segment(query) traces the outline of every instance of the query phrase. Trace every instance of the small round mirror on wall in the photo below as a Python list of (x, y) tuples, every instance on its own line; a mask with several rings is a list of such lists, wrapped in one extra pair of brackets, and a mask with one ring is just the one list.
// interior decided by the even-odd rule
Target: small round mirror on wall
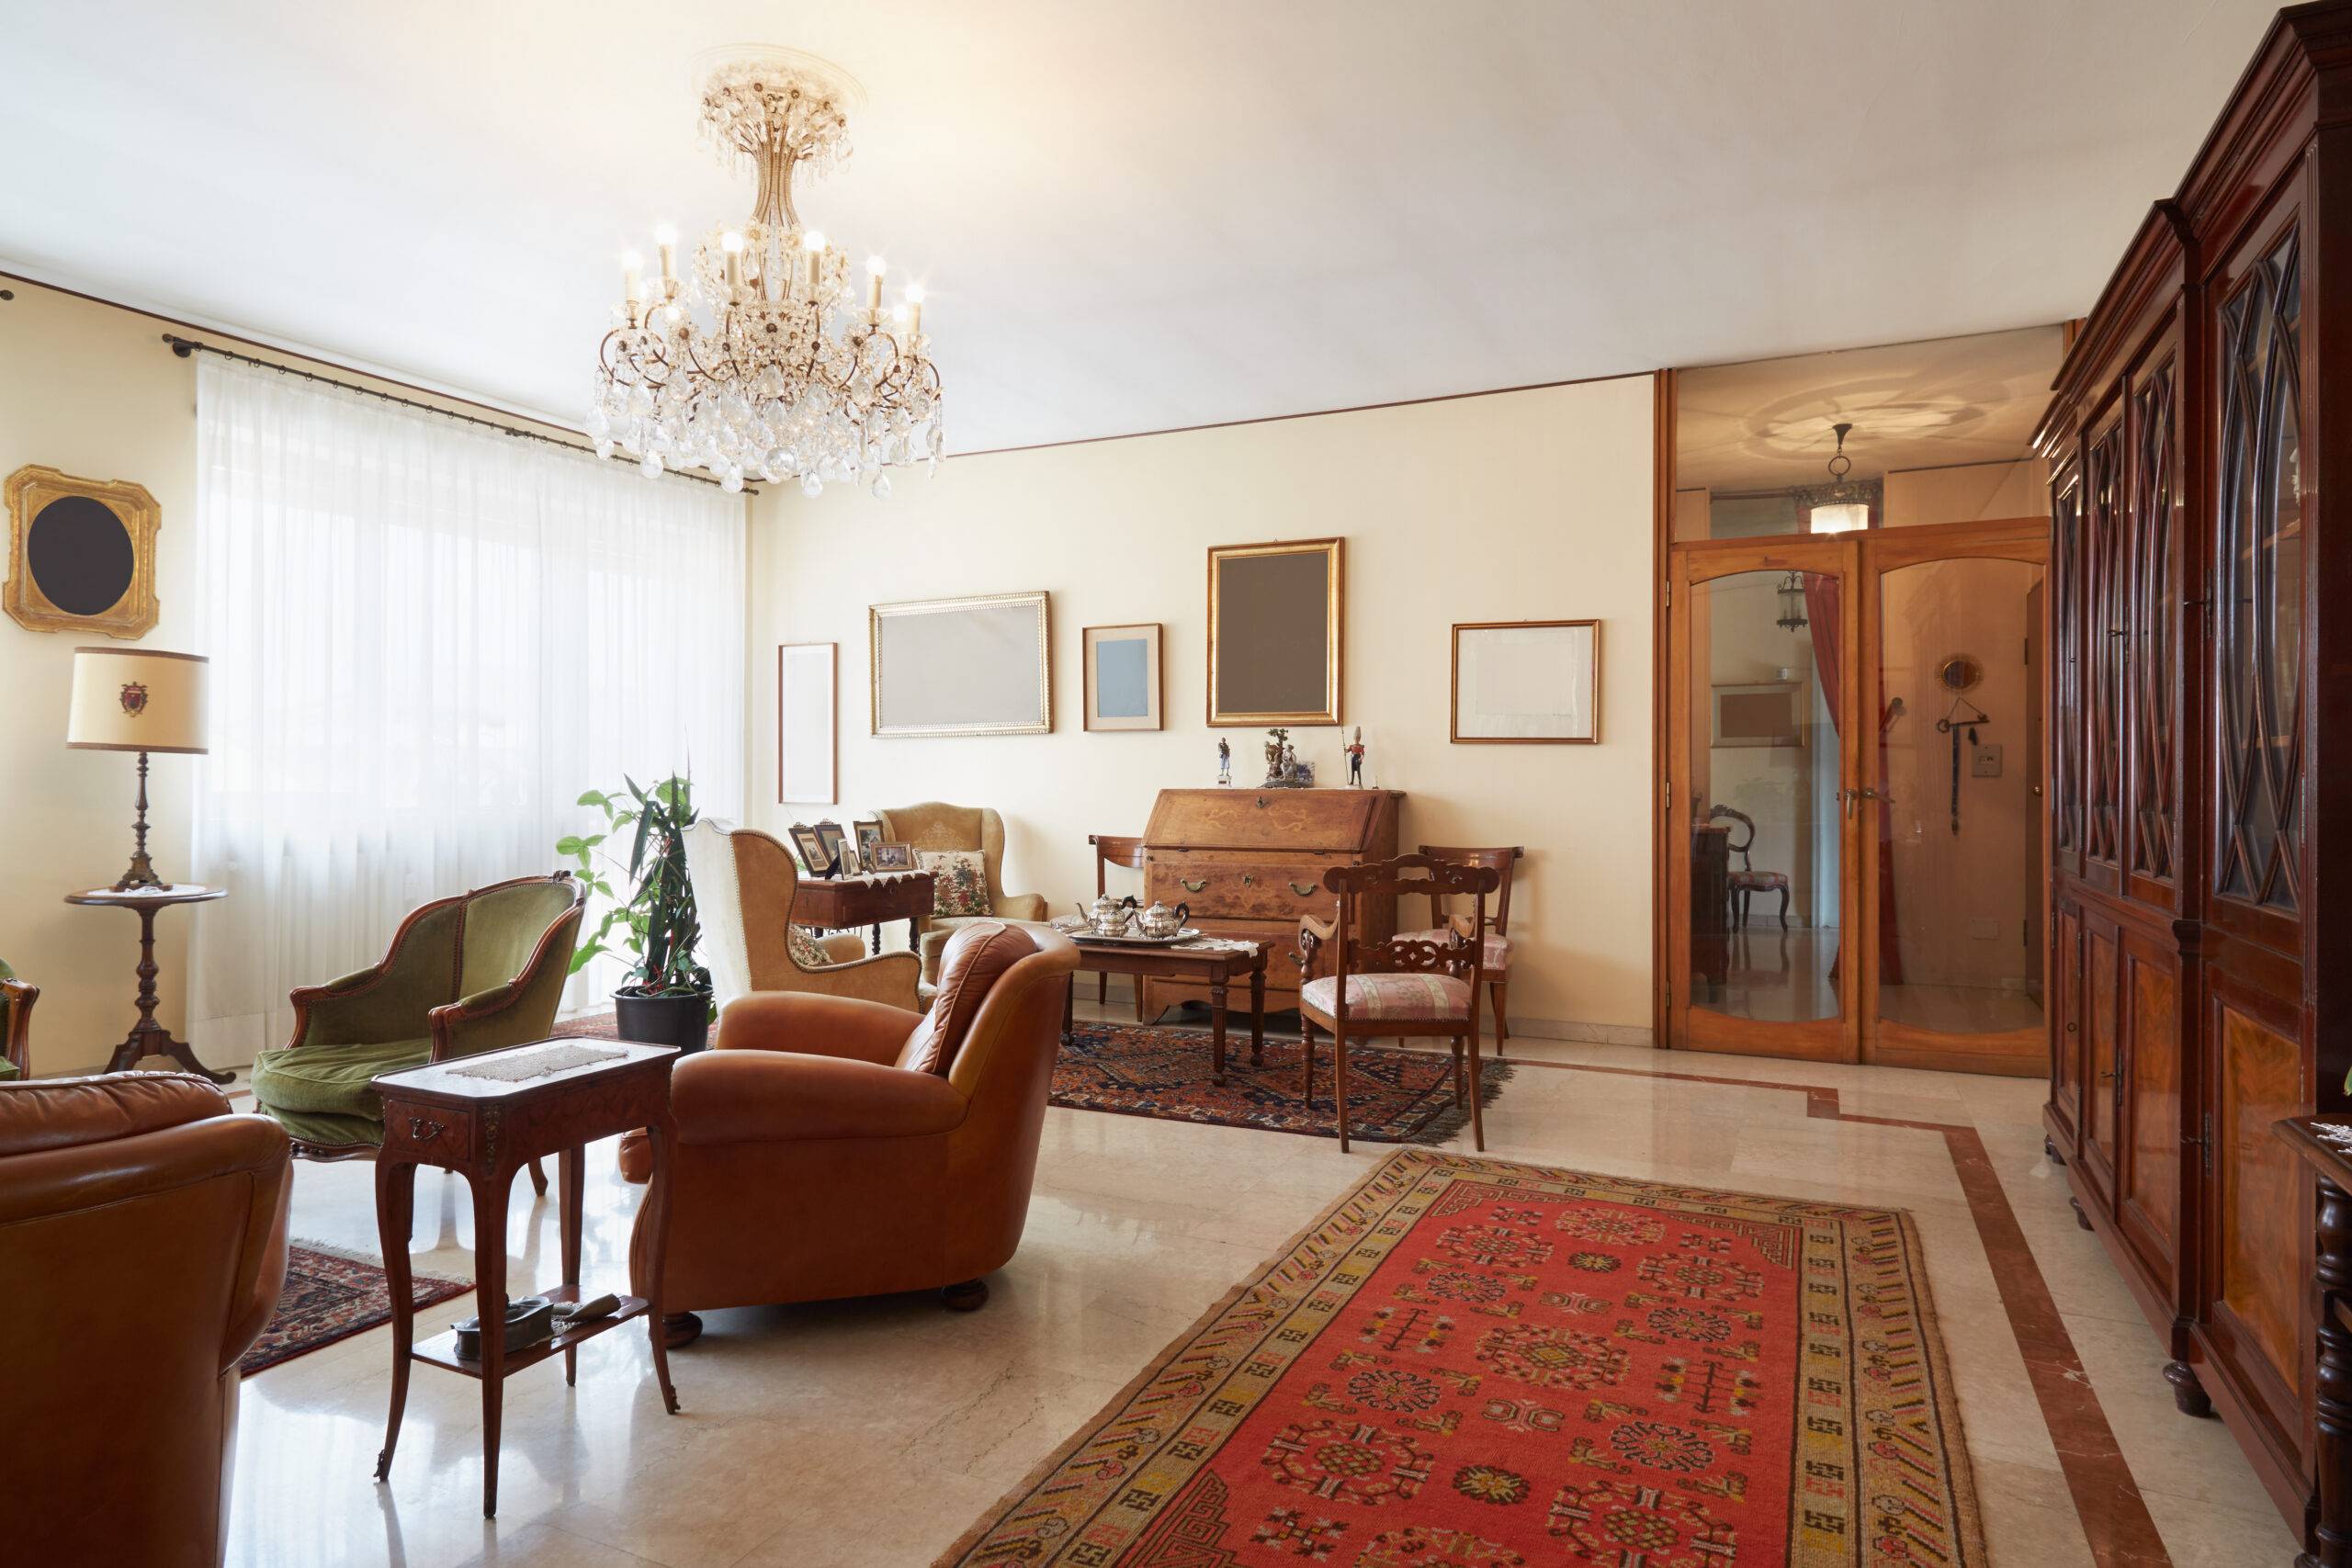
[(1983, 679), (1983, 667), (1973, 657), (1963, 654), (1955, 654), (1941, 660), (1937, 667), (1936, 676), (1939, 683), (1949, 692), (1962, 693), (1974, 688)]

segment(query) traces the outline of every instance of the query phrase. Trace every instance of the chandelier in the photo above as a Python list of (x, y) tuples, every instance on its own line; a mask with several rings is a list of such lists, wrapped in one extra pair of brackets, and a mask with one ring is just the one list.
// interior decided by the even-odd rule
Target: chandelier
[(758, 188), (748, 220), (712, 228), (696, 243), (687, 275), (679, 276), (676, 231), (665, 224), (655, 231), (660, 273), (649, 291), (641, 255), (623, 256), (625, 297), (602, 344), (586, 430), (599, 456), (630, 452), (649, 477), (669, 468), (704, 468), (734, 492), (751, 477), (776, 483), (793, 478), (812, 497), (828, 482), (866, 482), (877, 498), (889, 494), (888, 468), (937, 461), (942, 450), (942, 388), (922, 329), (922, 288), (908, 284), (899, 305), (884, 310), (885, 261), (866, 260), (862, 300), (852, 296), (848, 256), (795, 212), (794, 173), (824, 174), (848, 155), (846, 111), (861, 98), (855, 82), (829, 63), (793, 50), (745, 47), (714, 56), (701, 87), (700, 127), (727, 165), (755, 170)]
[(1810, 491), (1805, 498), (1809, 507), (1808, 528), (1812, 534), (1831, 534), (1867, 529), (1878, 488), (1874, 481), (1854, 481), (1849, 479), (1853, 460), (1843, 452), (1844, 442), (1853, 424), (1840, 422), (1833, 426), (1837, 438), (1837, 451), (1827, 465), (1831, 484)]

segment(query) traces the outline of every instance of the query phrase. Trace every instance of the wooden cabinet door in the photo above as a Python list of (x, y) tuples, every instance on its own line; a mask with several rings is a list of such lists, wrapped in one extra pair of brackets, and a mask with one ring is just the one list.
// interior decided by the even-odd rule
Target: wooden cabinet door
[(2138, 931), (2126, 931), (2120, 944), (2121, 1167), (2118, 1172), (2117, 1204), (2120, 1228), (2153, 1279), (2170, 1282), (2177, 1278), (2180, 1219), (2184, 1210), (2183, 1142), (2187, 1102), (2182, 1047), (2180, 966), (2176, 950)]
[(2079, 467), (2070, 458), (2063, 461), (2052, 480), (2052, 547), (2050, 614), (2049, 702), (2051, 736), (2049, 803), (2053, 874), (2081, 874), (2083, 738), (2081, 695), (2082, 585), (2084, 574), (2083, 489)]
[(2127, 544), (2125, 522), (2125, 427), (2120, 412), (2092, 434), (2086, 446), (2082, 650), (2083, 854), (2085, 878), (2109, 892), (2119, 887), (2123, 818), (2122, 789)]
[(2080, 916), (2072, 905), (2062, 903), (2056, 910), (2051, 970), (2056, 1002), (2052, 1014), (2052, 1107), (2064, 1134), (2055, 1140), (2067, 1159), (2076, 1158), (2082, 1130), (2084, 1042), (2081, 1011), (2083, 951)]
[(2177, 908), (2178, 811), (2184, 783), (2180, 717), (2184, 705), (2182, 647), (2182, 492), (2177, 418), (2181, 336), (2176, 323), (2156, 338), (2129, 373), (2126, 388), (2126, 575), (2121, 608), (2122, 686), (2125, 706), (2123, 762), (2123, 890), (2130, 897), (2170, 912)]
[(2110, 919), (2086, 910), (2083, 926), (2083, 993), (2080, 1003), (2085, 1040), (2083, 1135), (2084, 1169), (2111, 1203), (2120, 1142), (2121, 1042), (2119, 999), (2119, 933)]

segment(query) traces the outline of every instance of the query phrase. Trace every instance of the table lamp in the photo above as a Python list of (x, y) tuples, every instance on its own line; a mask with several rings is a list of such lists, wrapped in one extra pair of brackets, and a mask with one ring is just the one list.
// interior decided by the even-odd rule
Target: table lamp
[(74, 649), (67, 744), (73, 748), (135, 751), (139, 754), (135, 848), (129, 868), (113, 890), (170, 889), (155, 874), (146, 848), (149, 752), (204, 753), (207, 750), (207, 658), (197, 655), (150, 649), (84, 647)]

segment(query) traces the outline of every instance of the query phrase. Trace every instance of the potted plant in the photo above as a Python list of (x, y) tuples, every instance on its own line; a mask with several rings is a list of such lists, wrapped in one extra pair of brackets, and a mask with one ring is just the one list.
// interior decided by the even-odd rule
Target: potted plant
[[(595, 807), (605, 816), (605, 830), (560, 840), (556, 851), (575, 860), (580, 876), (596, 894), (613, 901), (594, 934), (575, 950), (570, 968), (575, 973), (596, 957), (617, 951), (629, 958), (628, 982), (613, 992), (618, 1035), (626, 1041), (702, 1049), (712, 1012), (710, 976), (695, 959), (699, 928), (683, 836), (695, 819), (690, 779), (673, 776), (645, 789), (625, 776), (626, 798), (592, 789), (580, 795), (578, 805)], [(624, 899), (598, 868), (599, 860), (616, 869), (621, 863), (610, 845), (632, 829), (627, 867), (630, 891)]]

